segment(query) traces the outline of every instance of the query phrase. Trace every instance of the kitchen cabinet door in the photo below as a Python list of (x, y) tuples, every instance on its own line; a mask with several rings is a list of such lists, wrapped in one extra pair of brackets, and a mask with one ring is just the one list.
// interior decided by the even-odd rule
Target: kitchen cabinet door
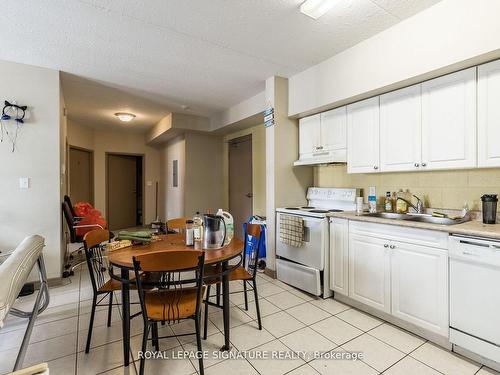
[(385, 312), (390, 313), (391, 308), (390, 301), (390, 252), (388, 242), (383, 239), (349, 233), (349, 296), (355, 300)]
[(322, 113), (321, 114), (321, 144), (322, 150), (330, 151), (344, 149), (346, 148), (347, 134), (346, 135), (347, 127), (347, 123), (346, 106)]
[(500, 92), (500, 59), (478, 67), (478, 167), (496, 167), (500, 166)]
[(471, 168), (476, 166), (476, 68), (474, 67), (422, 83), (422, 161), (421, 170), (438, 169)]
[(347, 165), (348, 173), (366, 173), (379, 171), (379, 97), (373, 97), (347, 106), (347, 129), (348, 134)]
[(389, 171), (415, 171), (420, 169), (421, 157), (421, 86), (418, 84), (380, 96), (380, 169), (382, 172)]
[(306, 117), (299, 120), (299, 147), (300, 159), (313, 157), (313, 154), (317, 149), (320, 145), (320, 114)]
[(344, 295), (348, 295), (348, 235), (348, 219), (332, 218), (330, 222), (330, 288), (336, 292)]
[(391, 257), (392, 303), (392, 315), (443, 336), (448, 336), (448, 267), (447, 250), (421, 246), (398, 242), (394, 242), (390, 244), (393, 246)]

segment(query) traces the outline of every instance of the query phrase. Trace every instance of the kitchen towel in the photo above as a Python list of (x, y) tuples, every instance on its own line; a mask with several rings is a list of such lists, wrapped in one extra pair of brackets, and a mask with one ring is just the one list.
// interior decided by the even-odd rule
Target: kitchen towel
[(298, 247), (302, 247), (303, 243), (304, 225), (302, 217), (294, 216), (292, 215), (280, 214), (280, 220), (279, 224), (280, 230), (280, 242), (291, 246)]

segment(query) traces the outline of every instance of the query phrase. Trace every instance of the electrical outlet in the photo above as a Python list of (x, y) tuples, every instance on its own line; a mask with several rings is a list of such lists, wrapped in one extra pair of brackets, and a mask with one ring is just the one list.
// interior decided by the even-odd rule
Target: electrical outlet
[(30, 184), (29, 183), (30, 181), (29, 177), (20, 177), (19, 181), (19, 185), (20, 189), (28, 189)]

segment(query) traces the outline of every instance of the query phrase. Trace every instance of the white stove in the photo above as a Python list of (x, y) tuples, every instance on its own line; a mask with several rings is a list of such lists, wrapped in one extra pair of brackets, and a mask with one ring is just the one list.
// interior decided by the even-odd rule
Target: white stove
[[(307, 206), (277, 208), (277, 215), (276, 254), (278, 258), (276, 262), (277, 276), (280, 280), (312, 294), (326, 298), (332, 295), (329, 285), (329, 231), (328, 218), (331, 213), (342, 211), (356, 211), (356, 197), (360, 194), (360, 189), (340, 188), (325, 188), (309, 187), (307, 194)], [(297, 247), (280, 242), (280, 224), (282, 215), (289, 215), (302, 218), (304, 231), (301, 245)]]

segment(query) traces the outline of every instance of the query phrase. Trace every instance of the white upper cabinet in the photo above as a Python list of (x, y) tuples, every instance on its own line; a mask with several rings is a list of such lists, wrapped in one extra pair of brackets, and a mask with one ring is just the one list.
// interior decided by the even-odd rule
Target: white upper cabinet
[(500, 166), (500, 71), (500, 59), (478, 67), (478, 167), (496, 167)]
[(421, 85), (418, 84), (380, 96), (380, 169), (383, 172), (396, 171), (406, 171), (419, 170), (421, 162)]
[(476, 68), (474, 67), (422, 83), (422, 158), (421, 169), (451, 169), (476, 167)]
[(300, 158), (309, 158), (313, 156), (313, 154), (320, 145), (320, 114), (306, 117), (299, 120), (299, 148)]
[(328, 151), (335, 150), (346, 149), (346, 106), (322, 113), (321, 114), (321, 145), (323, 149)]
[(347, 106), (347, 118), (348, 138), (347, 161), (348, 173), (360, 173), (377, 172), (380, 170), (379, 165), (379, 97), (373, 97)]

